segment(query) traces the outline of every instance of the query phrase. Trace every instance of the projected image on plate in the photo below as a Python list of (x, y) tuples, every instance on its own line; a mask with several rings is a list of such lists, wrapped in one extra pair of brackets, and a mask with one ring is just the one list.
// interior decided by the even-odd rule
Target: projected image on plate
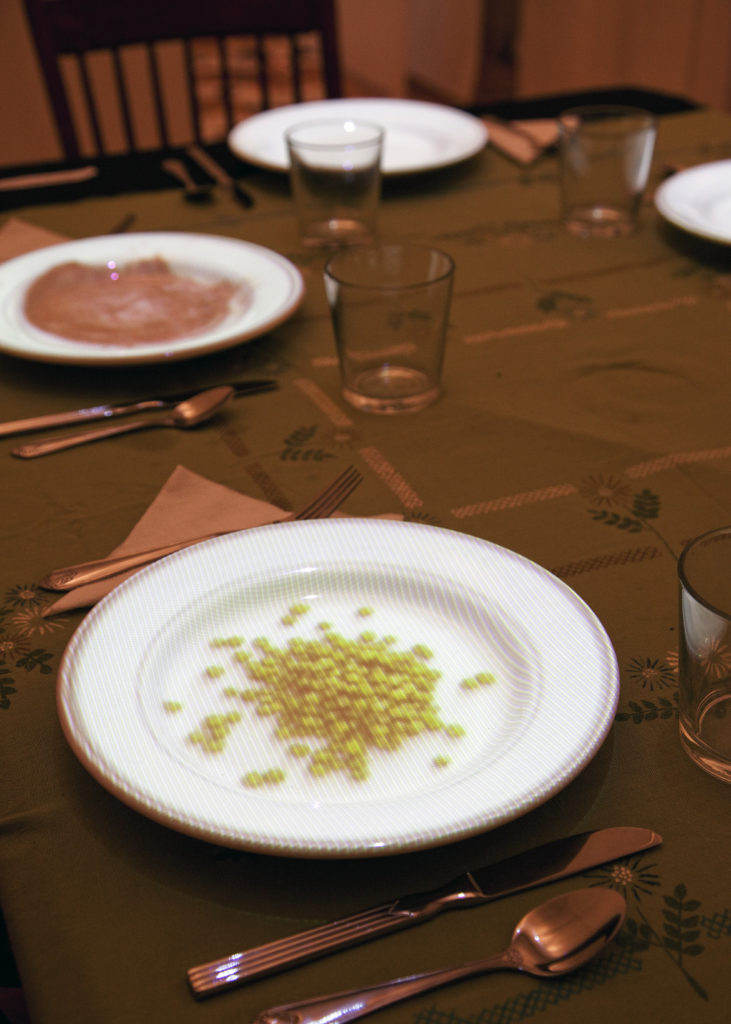
[(9, 259), (0, 265), (0, 351), (27, 359), (78, 365), (132, 365), (188, 359), (230, 347), (261, 336), (293, 316), (304, 296), (304, 282), (300, 271), (286, 258), (259, 245), (223, 236), (178, 232), (132, 232), (124, 235), (96, 236), (52, 245)]
[(391, 574), (364, 567), (355, 572), (297, 573), (215, 597), (208, 607), (189, 608), (170, 625), (145, 658), (139, 695), (150, 729), (170, 754), (216, 784), (274, 800), (324, 802), (389, 800), (450, 783), (494, 759), (530, 719), (540, 698), (539, 657), (518, 625), (482, 599), (432, 578)]
[(275, 524), (207, 540), (142, 569), (108, 594), (83, 620), (66, 649), (59, 673), (58, 704), (62, 728), (76, 755), (99, 782), (134, 809), (168, 826), (210, 841), (290, 856), (378, 856), (450, 842), (514, 819), (565, 787), (592, 758), (612, 725), (618, 697), (618, 671), (611, 643), (596, 616), (573, 591), (540, 567), (514, 552), (463, 534), (418, 524), (376, 519), (335, 518)]

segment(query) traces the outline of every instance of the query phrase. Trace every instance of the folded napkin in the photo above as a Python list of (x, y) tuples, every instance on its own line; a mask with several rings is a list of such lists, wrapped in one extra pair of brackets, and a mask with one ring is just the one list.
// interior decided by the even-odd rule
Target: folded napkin
[(65, 237), (49, 230), (39, 227), (15, 217), (10, 217), (0, 228), (0, 262), (4, 261), (34, 250), (69, 240)]
[(506, 155), (517, 162), (526, 165), (532, 163), (557, 142), (559, 133), (558, 123), (554, 118), (513, 121), (503, 121), (489, 116), (483, 118), (489, 130), (489, 142)]
[[(193, 539), (217, 532), (232, 531), (267, 524), (288, 514), (274, 505), (246, 496), (200, 476), (179, 465), (124, 541), (103, 558), (130, 554), (181, 541)], [(44, 610), (44, 615), (49, 616), (74, 609), (92, 606), (116, 586), (139, 569), (135, 569), (112, 577), (69, 590)]]
[[(181, 541), (190, 540), (213, 533), (239, 530), (268, 524), (289, 514), (276, 506), (240, 493), (198, 475), (179, 465), (124, 541), (104, 558), (130, 554)], [(42, 612), (46, 617), (70, 610), (92, 606), (116, 586), (142, 567), (69, 590)], [(402, 519), (400, 513), (379, 518)]]

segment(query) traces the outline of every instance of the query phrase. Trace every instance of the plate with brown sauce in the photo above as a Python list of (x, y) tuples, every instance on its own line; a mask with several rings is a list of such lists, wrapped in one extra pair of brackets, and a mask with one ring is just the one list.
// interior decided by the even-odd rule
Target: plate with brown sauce
[(187, 359), (248, 341), (278, 326), (296, 312), (305, 292), (300, 271), (281, 254), (248, 242), (217, 236), (176, 232), (145, 232), (87, 238), (42, 248), (7, 261), (0, 266), (0, 351), (31, 360), (77, 364), (136, 364)]

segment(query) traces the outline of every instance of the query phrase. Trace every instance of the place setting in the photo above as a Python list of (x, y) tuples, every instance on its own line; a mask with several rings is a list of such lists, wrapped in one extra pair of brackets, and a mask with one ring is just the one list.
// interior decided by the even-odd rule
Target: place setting
[[(81, 199), (77, 238), (69, 237), (70, 210), (11, 219), (0, 231), (0, 355), (29, 365), (0, 423), (9, 488), (8, 581), (0, 605), (0, 692), (9, 742), (4, 765), (25, 831), (9, 826), (8, 921), (18, 928), (21, 964), (52, 1008), (66, 957), (54, 921), (68, 919), (69, 945), (104, 982), (91, 996), (83, 977), (67, 1008), (121, 1021), (142, 1005), (185, 1022), (236, 1014), (254, 1024), (322, 1024), (359, 1019), (504, 1019), (610, 1017), (630, 996), (693, 1008), (720, 1005), (716, 976), (723, 936), (722, 852), (709, 841), (698, 858), (687, 837), (719, 809), (729, 775), (727, 547), (721, 384), (706, 372), (722, 348), (707, 279), (681, 274), (643, 200), (664, 127), (652, 110), (612, 104), (567, 107), (557, 117), (526, 122), (522, 152), (500, 133), (523, 129), (437, 103), (383, 97), (300, 102), (265, 110), (233, 126), (222, 162), (197, 143), (158, 157), (171, 193), (155, 213), (131, 200), (134, 231), (92, 233), (117, 207)], [(655, 193), (656, 214), (707, 238), (723, 236), (722, 165), (679, 172)], [(29, 775), (16, 722), (42, 736), (45, 755)], [(56, 391), (35, 385), (37, 363), (64, 367)], [(164, 386), (166, 364), (184, 365), (190, 387)], [(383, 183), (412, 176), (423, 184), (389, 194)], [(131, 950), (126, 976), (100, 970)], [(694, 381), (684, 409), (675, 402), (677, 380)], [(122, 400), (117, 372), (136, 383)]]

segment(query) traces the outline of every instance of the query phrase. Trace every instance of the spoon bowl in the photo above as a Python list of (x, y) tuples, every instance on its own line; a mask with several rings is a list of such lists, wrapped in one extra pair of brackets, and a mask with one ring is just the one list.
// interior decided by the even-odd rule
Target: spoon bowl
[(539, 977), (548, 977), (570, 972), (584, 965), (594, 958), (618, 932), (624, 920), (626, 906), (624, 898), (613, 889), (597, 889), (580, 890), (559, 896), (531, 910), (516, 926), (508, 949), (515, 959), (514, 968)]
[(588, 888), (560, 895), (533, 909), (521, 919), (514, 930), (510, 945), (501, 953), (454, 967), (401, 978), (368, 988), (343, 992), (302, 1002), (285, 1004), (263, 1011), (256, 1019), (256, 1024), (342, 1024), (414, 995), (478, 973), (501, 970), (514, 970), (543, 978), (565, 974), (587, 964), (613, 939), (623, 924), (627, 907), (624, 898), (612, 889)]
[(230, 400), (234, 393), (234, 388), (227, 386), (220, 386), (199, 393), (175, 406), (169, 414), (162, 418), (148, 418), (130, 421), (82, 432), (76, 432), (21, 445), (13, 450), (11, 454), (21, 458), (32, 458), (84, 444), (130, 432), (161, 427), (188, 428), (193, 427), (211, 418)]
[(160, 420), (157, 425), (162, 426), (172, 426), (184, 428), (195, 426), (211, 418), (230, 399), (234, 392), (233, 388), (226, 386), (222, 386), (201, 392), (181, 402), (170, 411), (169, 415)]

